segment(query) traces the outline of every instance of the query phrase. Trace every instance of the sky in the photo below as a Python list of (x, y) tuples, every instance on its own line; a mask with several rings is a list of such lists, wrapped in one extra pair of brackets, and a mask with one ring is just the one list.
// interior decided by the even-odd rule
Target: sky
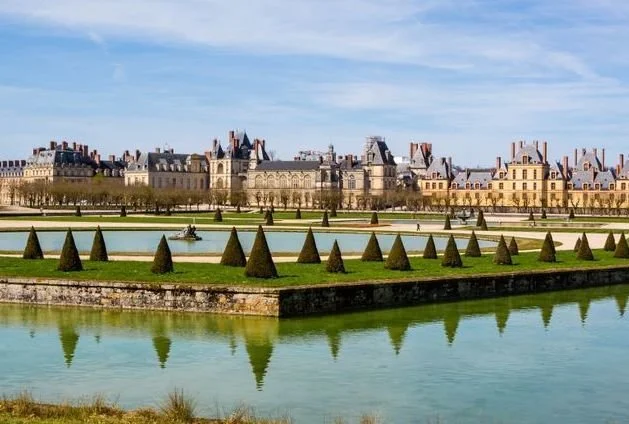
[(508, 157), (512, 140), (548, 140), (550, 158), (572, 157), (573, 147), (606, 148), (609, 162), (615, 162), (618, 153), (626, 153), (629, 128), (629, 3), (625, 0), (59, 0), (0, 0), (0, 140), (2, 159), (26, 158), (33, 147), (47, 145), (50, 139), (83, 142), (105, 154), (120, 154), (125, 150), (171, 147), (177, 152), (204, 152), (216, 137), (224, 142), (230, 129), (246, 130), (251, 138), (264, 138), (281, 159), (290, 159), (301, 149), (326, 150), (331, 143), (339, 154), (360, 154), (366, 136), (382, 135), (395, 156), (408, 155), (409, 141), (432, 142), (435, 156), (452, 156), (455, 163), (467, 166), (492, 165), (497, 155)]

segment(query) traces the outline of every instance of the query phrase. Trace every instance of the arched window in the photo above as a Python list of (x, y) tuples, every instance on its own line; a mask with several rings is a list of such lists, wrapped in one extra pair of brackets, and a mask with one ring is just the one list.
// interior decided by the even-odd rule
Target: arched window
[(267, 179), (267, 188), (271, 189), (275, 188), (275, 178), (273, 176), (269, 176)]
[(299, 188), (299, 180), (297, 176), (293, 176), (291, 182), (291, 186), (294, 190), (295, 189)]
[(222, 178), (218, 178), (217, 180), (216, 187), (218, 189), (223, 189), (223, 180)]
[(310, 189), (312, 185), (312, 181), (310, 176), (305, 176), (304, 179), (303, 187), (306, 189)]
[(255, 177), (255, 188), (262, 188), (263, 186), (263, 177), (259, 175)]
[(217, 174), (223, 174), (224, 172), (224, 165), (221, 163), (219, 163), (217, 167)]
[(286, 176), (282, 175), (279, 179), (280, 188), (283, 189), (287, 188), (287, 184), (288, 185)]
[(348, 185), (350, 190), (352, 190), (356, 189), (356, 181), (354, 175), (350, 175), (349, 180), (349, 181)]
[(458, 190), (458, 184), (455, 182), (454, 181), (451, 185), (451, 188), (456, 190), (457, 188)]

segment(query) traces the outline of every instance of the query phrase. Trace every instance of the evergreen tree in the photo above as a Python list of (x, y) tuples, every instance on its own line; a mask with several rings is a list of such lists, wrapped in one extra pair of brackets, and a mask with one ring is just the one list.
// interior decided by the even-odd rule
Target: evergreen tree
[(344, 264), (340, 250), (337, 241), (335, 240), (327, 262), (326, 267), (327, 272), (332, 273), (346, 273), (345, 269)]
[(213, 221), (216, 222), (222, 222), (223, 220), (222, 213), (220, 208), (217, 208), (214, 215)]
[(392, 247), (388, 255), (385, 265), (386, 269), (394, 270), (407, 271), (411, 269), (410, 263), (408, 258), (407, 253), (402, 241), (400, 234), (398, 234), (395, 239)]
[(450, 230), (452, 229), (451, 225), (450, 216), (448, 215), (446, 215), (445, 219), (444, 228), (442, 229), (446, 230)]
[(480, 230), (483, 231), (487, 231), (488, 229), (487, 224), (485, 219), (483, 217), (483, 219), (480, 226)]
[(370, 224), (373, 225), (378, 225), (379, 223), (379, 218), (377, 212), (373, 211), (371, 217)]
[(81, 261), (79, 255), (72, 233), (71, 229), (68, 230), (61, 254), (59, 264), (57, 269), (60, 271), (65, 272), (82, 271), (83, 269)]
[(479, 209), (479, 211), (477, 217), (476, 226), (479, 227), (481, 226), (483, 221), (484, 221), (484, 214), (482, 209)]
[(75, 216), (77, 217), (81, 217), (82, 216), (82, 212), (81, 211), (80, 206), (76, 206), (75, 212)]
[(245, 270), (246, 277), (263, 278), (277, 278), (278, 274), (270, 251), (266, 239), (262, 226), (259, 225), (256, 236)]
[(504, 237), (501, 235), (495, 254), (493, 259), (493, 263), (499, 265), (512, 265), (512, 259)]
[(508, 249), (509, 247), (509, 252), (511, 256), (515, 256), (519, 255), (519, 248), (516, 241), (515, 237), (512, 237), (509, 244)]
[(438, 259), (436, 248), (432, 234), (430, 234), (427, 240), (426, 245), (424, 248), (423, 254), (423, 258), (426, 259)]
[(362, 261), (368, 262), (372, 261), (383, 262), (383, 256), (377, 237), (373, 231), (361, 258)]
[(538, 261), (543, 262), (556, 262), (556, 255), (554, 249), (554, 244), (552, 238), (549, 233), (547, 233), (542, 246), (538, 259)]
[(297, 263), (307, 264), (311, 264), (313, 263), (317, 264), (321, 263), (320, 257), (314, 236), (311, 228), (309, 228), (301, 251), (297, 261)]
[(542, 208), (541, 219), (547, 219), (547, 216), (546, 211), (547, 210), (543, 209)]
[(300, 209), (298, 208), (296, 211), (295, 215), (295, 219), (299, 219), (298, 220), (302, 219), (302, 217)]
[(36, 260), (43, 259), (44, 257), (37, 234), (33, 226), (32, 225), (23, 254), (23, 259), (31, 259)]
[(610, 231), (606, 240), (604, 247), (604, 251), (615, 251), (616, 247), (616, 243), (614, 237), (613, 232)]
[(127, 212), (126, 207), (124, 204), (122, 207), (121, 205), (120, 217), (125, 217), (127, 216)]
[(481, 252), (479, 244), (476, 236), (474, 231), (473, 230), (470, 238), (464, 255), (470, 257), (481, 257)]
[(629, 258), (629, 245), (628, 245), (625, 237), (624, 232), (622, 232), (620, 237), (615, 249), (614, 256), (616, 258), (622, 258), (626, 259)]
[(329, 226), (328, 214), (327, 210), (325, 210), (323, 216), (321, 224), (322, 227), (329, 227), (330, 225)]
[(528, 221), (533, 221), (535, 220), (532, 210), (529, 212)]
[(581, 244), (581, 239), (582, 238), (578, 237), (575, 243), (573, 250), (575, 253), (578, 252)]
[(100, 226), (98, 226), (94, 236), (93, 243), (90, 255), (90, 261), (108, 262), (108, 255), (106, 246), (102, 232)]
[(462, 267), (463, 265), (454, 237), (450, 234), (447, 244), (442, 260), (442, 267)]
[(570, 209), (570, 210), (569, 214), (568, 219), (571, 220), (575, 219), (575, 216), (574, 209)]
[(231, 233), (225, 248), (222, 255), (220, 263), (225, 266), (238, 267), (245, 267), (247, 261), (235, 227), (232, 227)]
[(581, 244), (578, 251), (576, 255), (577, 259), (590, 261), (594, 260), (593, 254), (589, 246), (589, 243), (587, 237), (585, 233), (583, 233), (581, 237)]
[(163, 274), (173, 272), (174, 270), (171, 252), (165, 236), (163, 235), (160, 241), (154, 257), (154, 260), (150, 271), (154, 274)]
[(268, 226), (272, 226), (274, 225), (274, 221), (273, 214), (271, 211), (272, 210), (267, 210), (265, 217), (265, 224)]
[(550, 242), (550, 246), (552, 250), (553, 255), (556, 255), (556, 249), (552, 235), (550, 232), (547, 232), (546, 237)]

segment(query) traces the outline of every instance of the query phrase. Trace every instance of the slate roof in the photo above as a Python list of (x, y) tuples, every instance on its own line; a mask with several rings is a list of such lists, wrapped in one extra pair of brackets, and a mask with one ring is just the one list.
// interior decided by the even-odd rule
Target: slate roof
[(587, 152), (581, 156), (577, 163), (576, 169), (580, 170), (584, 170), (584, 164), (587, 162), (592, 166), (598, 171), (601, 171), (603, 167), (597, 156), (592, 152)]
[[(0, 162), (0, 176), (9, 176), (22, 175), (24, 168), (26, 165), (26, 160), (16, 160), (14, 161), (4, 161)], [(10, 167), (9, 162), (12, 162)]]
[(487, 169), (468, 169), (458, 173), (453, 180), (459, 187), (464, 188), (468, 182), (473, 189), (478, 182), (480, 184), (480, 188), (484, 189), (488, 189), (488, 185), (493, 179), (493, 170)]
[(619, 175), (618, 173), (618, 178), (625, 179), (629, 179), (629, 160), (627, 160), (623, 165), (622, 169), (621, 169)]
[[(128, 171), (140, 171), (145, 170), (174, 172), (179, 170), (184, 171), (186, 165), (191, 157), (191, 155), (185, 154), (176, 154), (168, 152), (159, 153), (153, 152), (142, 153), (137, 161), (133, 162), (128, 165)], [(205, 170), (206, 166), (205, 161), (202, 161), (202, 169)]]
[(84, 156), (81, 152), (72, 150), (71, 149), (65, 150), (56, 149), (52, 150), (47, 149), (37, 152), (37, 154), (30, 156), (27, 160), (27, 165), (86, 165), (95, 166), (95, 162), (90, 158)]
[(350, 160), (343, 159), (340, 163), (339, 161), (338, 167), (343, 170), (355, 170), (362, 169), (362, 162), (353, 160), (349, 161)]
[(369, 153), (373, 153), (374, 157), (372, 163), (372, 164), (377, 165), (396, 165), (394, 158), (387, 146), (386, 142), (378, 137), (369, 137), (365, 146), (365, 150), (364, 155), (367, 160)]
[(321, 165), (319, 161), (263, 161), (254, 169), (257, 171), (309, 171), (318, 170)]
[(427, 169), (432, 161), (432, 154), (428, 152), (428, 155), (425, 155), (421, 148), (418, 148), (414, 155), (410, 160), (410, 168), (415, 169)]
[(597, 173), (595, 179), (595, 184), (600, 184), (600, 188), (603, 189), (608, 189), (610, 188), (610, 184), (614, 184), (615, 183), (615, 179), (614, 172), (611, 170), (605, 170), (607, 171), (602, 171)]
[(524, 144), (516, 153), (514, 160), (514, 162), (519, 163), (524, 163), (523, 158), (526, 156), (529, 156), (528, 163), (533, 164), (543, 164), (543, 157), (540, 151), (532, 144)]
[(438, 179), (448, 179), (451, 174), (448, 168), (448, 164), (445, 158), (442, 157), (437, 160), (434, 160), (430, 165), (426, 172), (427, 178), (432, 178), (432, 173), (437, 173)]
[(570, 181), (572, 184), (574, 189), (582, 189), (584, 183), (588, 183), (591, 187), (594, 182), (594, 174), (593, 170), (586, 171), (578, 170), (573, 170), (572, 175)]
[(550, 180), (550, 173), (554, 171), (558, 173), (557, 174), (556, 180), (561, 180), (561, 179), (566, 177), (565, 171), (566, 172), (568, 171), (563, 169), (563, 165), (559, 162), (551, 162), (549, 165), (549, 173), (548, 177)]

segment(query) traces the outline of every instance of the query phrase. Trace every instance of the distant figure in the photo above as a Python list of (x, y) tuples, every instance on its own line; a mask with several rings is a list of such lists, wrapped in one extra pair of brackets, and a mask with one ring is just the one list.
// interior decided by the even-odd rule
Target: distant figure
[(417, 223), (416, 226), (416, 231), (420, 231), (420, 223)]

